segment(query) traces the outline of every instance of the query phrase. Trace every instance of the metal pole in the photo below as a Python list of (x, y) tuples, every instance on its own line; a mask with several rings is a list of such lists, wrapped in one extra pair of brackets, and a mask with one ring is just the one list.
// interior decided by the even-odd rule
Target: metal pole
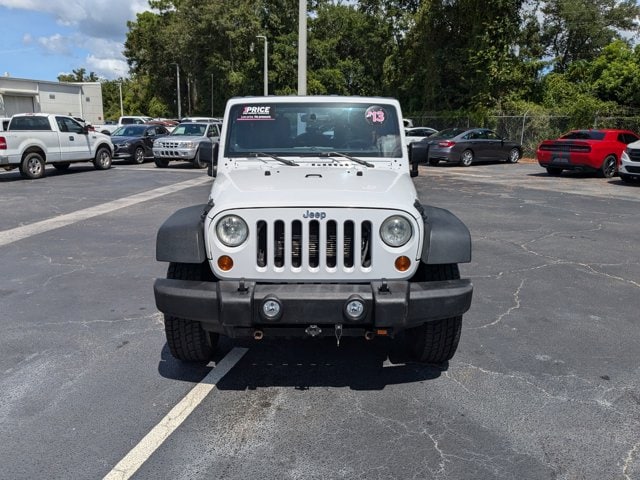
[(177, 97), (177, 106), (178, 120), (182, 119), (181, 112), (181, 108), (180, 87), (180, 76), (179, 65), (175, 63), (176, 67)]
[(306, 0), (299, 0), (299, 33), (298, 56), (298, 95), (307, 95), (307, 7)]
[(263, 92), (264, 96), (268, 96), (268, 44), (267, 37), (263, 35), (257, 35), (256, 38), (260, 38), (264, 40), (264, 57), (263, 64), (264, 62), (263, 69)]
[(122, 82), (119, 82), (119, 97), (120, 103), (121, 117), (124, 116), (123, 105), (122, 86)]
[(213, 72), (211, 75), (211, 116), (213, 117), (214, 110), (213, 103), (214, 84)]

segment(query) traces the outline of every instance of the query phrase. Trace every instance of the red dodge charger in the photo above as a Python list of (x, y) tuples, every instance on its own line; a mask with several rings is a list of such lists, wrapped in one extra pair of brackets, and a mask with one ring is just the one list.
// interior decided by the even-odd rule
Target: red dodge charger
[(615, 129), (590, 129), (588, 130), (574, 130), (555, 140), (545, 140), (538, 146), (537, 157), (539, 164), (547, 170), (548, 174), (556, 176), (561, 174), (563, 170), (572, 170), (597, 172), (601, 177), (610, 178), (616, 174), (622, 153), (628, 144), (638, 140), (639, 136), (632, 131)]

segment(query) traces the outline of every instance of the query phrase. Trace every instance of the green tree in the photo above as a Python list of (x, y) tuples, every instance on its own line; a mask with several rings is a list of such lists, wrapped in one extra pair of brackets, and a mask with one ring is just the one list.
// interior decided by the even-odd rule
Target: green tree
[(62, 74), (57, 77), (59, 82), (95, 82), (99, 81), (99, 77), (94, 72), (90, 72), (87, 76), (85, 68), (79, 68), (72, 70), (72, 74)]
[(573, 62), (583, 60), (592, 60), (608, 45), (617, 39), (621, 39), (621, 31), (627, 31), (637, 34), (639, 29), (636, 20), (640, 14), (640, 7), (635, 0), (549, 0), (541, 3), (539, 10), (542, 15), (541, 30), (541, 39), (545, 49), (545, 53), (553, 59), (552, 65), (555, 72), (565, 72)]

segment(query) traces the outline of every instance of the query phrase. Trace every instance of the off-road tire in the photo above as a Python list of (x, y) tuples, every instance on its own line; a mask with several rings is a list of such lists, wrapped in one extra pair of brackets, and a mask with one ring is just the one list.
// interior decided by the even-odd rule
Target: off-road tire
[[(457, 316), (423, 324), (418, 327), (408, 329), (394, 339), (395, 347), (401, 357), (405, 357), (409, 360), (432, 364), (441, 364), (451, 359), (456, 352), (460, 337), (462, 322), (462, 316)], [(455, 280), (460, 278), (458, 264), (432, 265), (421, 264), (412, 280), (421, 282)]]
[(45, 174), (45, 162), (43, 156), (37, 152), (29, 152), (24, 154), (24, 155), (19, 166), (19, 171), (24, 178), (31, 179), (35, 179), (42, 178)]
[(200, 159), (200, 149), (198, 149), (195, 155), (192, 163), (193, 163), (194, 168), (201, 169), (207, 168), (207, 164)]
[[(165, 315), (165, 332), (168, 346), (172, 355), (179, 360), (187, 362), (208, 362), (213, 356), (219, 337), (217, 333), (208, 332), (204, 330), (199, 322), (172, 316)], [(213, 276), (207, 263), (199, 264), (170, 263), (167, 273), (167, 278), (172, 279), (203, 281), (212, 280)]]

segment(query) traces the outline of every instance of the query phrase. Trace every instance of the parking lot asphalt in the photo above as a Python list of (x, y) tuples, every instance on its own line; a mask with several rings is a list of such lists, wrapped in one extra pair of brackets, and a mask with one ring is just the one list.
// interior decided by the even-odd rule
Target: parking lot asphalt
[[(422, 202), (449, 209), (467, 223), (473, 238), (473, 259), (460, 272), (474, 281), (474, 303), (464, 318), (459, 351), (445, 368), (390, 362), (384, 341), (343, 338), (339, 349), (333, 339), (247, 342), (223, 341), (216, 362), (242, 350), (234, 367), (207, 389), (200, 402), (192, 402), (190, 413), (132, 474), (134, 478), (245, 478), (632, 479), (640, 478), (640, 268), (637, 251), (640, 210), (640, 186), (628, 186), (617, 180), (573, 174), (552, 178), (535, 164), (493, 164), (468, 167), (421, 167), (415, 182)], [(209, 383), (217, 362), (201, 368), (179, 363), (168, 354), (160, 315), (154, 307), (152, 280), (165, 275), (166, 265), (155, 261), (155, 232), (164, 219), (178, 208), (205, 202), (211, 181), (204, 171), (177, 164), (165, 169), (117, 163), (108, 172), (77, 165), (64, 173), (47, 170), (48, 177), (34, 181), (22, 180), (16, 171), (0, 173), (1, 310), (0, 315), (0, 479), (99, 478), (108, 474), (128, 478), (113, 468), (204, 380)]]

